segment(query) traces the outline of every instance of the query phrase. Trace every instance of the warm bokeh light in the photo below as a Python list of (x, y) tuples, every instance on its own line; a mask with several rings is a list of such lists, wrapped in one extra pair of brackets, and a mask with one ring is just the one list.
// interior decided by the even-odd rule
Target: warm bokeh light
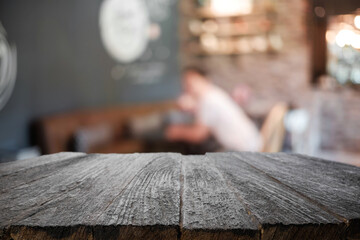
[(251, 0), (212, 0), (211, 3), (211, 9), (215, 14), (220, 15), (229, 15), (244, 14), (248, 14), (252, 12), (253, 8), (253, 1)]
[(345, 47), (347, 45), (352, 45), (352, 41), (353, 43), (355, 33), (353, 31), (345, 29), (341, 30), (340, 30), (337, 35), (335, 40), (337, 45), (340, 47)]
[(203, 47), (207, 50), (211, 51), (215, 51), (217, 49), (218, 45), (218, 40), (214, 35), (210, 34), (202, 34), (200, 38), (200, 41)]
[(360, 49), (360, 31), (355, 28), (360, 28), (360, 15), (358, 15), (354, 17), (354, 25), (350, 24), (347, 22), (339, 22), (333, 25), (326, 33), (326, 41), (331, 44), (335, 44), (341, 48), (345, 47), (346, 46), (350, 46), (355, 49)]
[(360, 66), (359, 62), (360, 46), (360, 32), (357, 28), (360, 23), (360, 16), (348, 14), (346, 15), (340, 15), (329, 19), (328, 29), (326, 33), (326, 40), (328, 44), (327, 67), (327, 71), (330, 76), (336, 80), (339, 84), (344, 85), (348, 84), (353, 85), (358, 85), (360, 82)]
[(359, 15), (355, 17), (354, 20), (354, 24), (356, 27), (356, 28), (360, 29), (360, 15)]
[(354, 32), (353, 38), (351, 44), (352, 47), (356, 49), (360, 49), (360, 34), (355, 34)]

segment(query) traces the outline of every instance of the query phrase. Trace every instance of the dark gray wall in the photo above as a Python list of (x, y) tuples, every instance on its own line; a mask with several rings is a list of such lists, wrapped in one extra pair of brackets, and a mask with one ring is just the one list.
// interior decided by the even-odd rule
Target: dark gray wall
[[(120, 64), (111, 59), (103, 47), (100, 37), (98, 20), (100, 0), (0, 0), (0, 20), (8, 33), (9, 41), (15, 43), (18, 51), (18, 68), (17, 81), (12, 97), (4, 109), (0, 111), (0, 149), (15, 149), (29, 146), (28, 134), (30, 122), (40, 116), (84, 108), (94, 108), (131, 102), (147, 102), (175, 98), (180, 90), (178, 78), (177, 49), (177, 4), (172, 5), (170, 14), (171, 18), (161, 23), (163, 33), (159, 40), (150, 44), (148, 48), (153, 50), (158, 45), (165, 46), (170, 49), (170, 57), (165, 60), (158, 60), (155, 55), (149, 59), (126, 65)], [(131, 68), (141, 70), (141, 66), (154, 62), (159, 62), (166, 67), (163, 73), (148, 81), (144, 79), (145, 84), (133, 84), (136, 76), (131, 74)], [(117, 80), (112, 77), (111, 72), (114, 68), (127, 69), (128, 74)], [(147, 77), (144, 73), (141, 77)]]

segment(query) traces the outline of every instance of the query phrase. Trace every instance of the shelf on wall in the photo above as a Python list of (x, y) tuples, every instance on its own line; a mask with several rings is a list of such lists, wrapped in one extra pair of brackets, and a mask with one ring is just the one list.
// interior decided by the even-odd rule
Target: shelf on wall
[[(254, 4), (253, 8), (251, 13), (239, 13), (235, 14), (230, 12), (232, 14), (217, 14), (209, 7), (202, 6), (198, 7), (189, 1), (187, 8), (181, 8), (184, 26), (180, 35), (183, 43), (190, 47), (191, 51), (185, 50), (185, 54), (194, 55), (230, 55), (249, 54), (250, 52), (265, 53), (278, 51), (279, 47), (282, 43), (280, 38), (280, 44), (269, 44), (268, 36), (272, 35), (276, 35), (276, 27), (277, 15), (275, 9), (267, 8), (263, 3)], [(246, 46), (250, 44), (261, 46), (255, 50), (251, 47)], [(258, 44), (262, 41), (267, 43)]]

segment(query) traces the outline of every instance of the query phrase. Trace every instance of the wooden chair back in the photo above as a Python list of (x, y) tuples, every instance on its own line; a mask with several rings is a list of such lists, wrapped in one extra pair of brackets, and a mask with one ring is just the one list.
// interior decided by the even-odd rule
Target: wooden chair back
[(285, 137), (285, 133), (284, 118), (288, 110), (287, 104), (283, 102), (280, 102), (275, 104), (270, 111), (265, 120), (262, 126), (261, 130), (261, 134), (263, 141), (263, 145), (262, 152), (278, 152), (282, 150), (283, 142)]

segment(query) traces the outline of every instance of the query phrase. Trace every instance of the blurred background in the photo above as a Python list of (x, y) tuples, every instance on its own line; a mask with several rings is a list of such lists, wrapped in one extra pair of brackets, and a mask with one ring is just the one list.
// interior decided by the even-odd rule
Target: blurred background
[(209, 151), (220, 151), (212, 141), (194, 144), (182, 141), (168, 141), (164, 133), (168, 125), (179, 122), (191, 124), (195, 117), (179, 110), (176, 101), (182, 92), (182, 70), (185, 66), (196, 65), (207, 69), (207, 77), (217, 86), (224, 90), (236, 101), (236, 91), (240, 85), (248, 89), (246, 104), (239, 106), (255, 124), (263, 138), (262, 151), (271, 152), (283, 151), (301, 153), (360, 166), (360, 4), (358, 0), (160, 0), (32, 0), (0, 0), (0, 161), (4, 162), (64, 151), (78, 151), (92, 153), (119, 153), (172, 151), (187, 154), (199, 154)]

